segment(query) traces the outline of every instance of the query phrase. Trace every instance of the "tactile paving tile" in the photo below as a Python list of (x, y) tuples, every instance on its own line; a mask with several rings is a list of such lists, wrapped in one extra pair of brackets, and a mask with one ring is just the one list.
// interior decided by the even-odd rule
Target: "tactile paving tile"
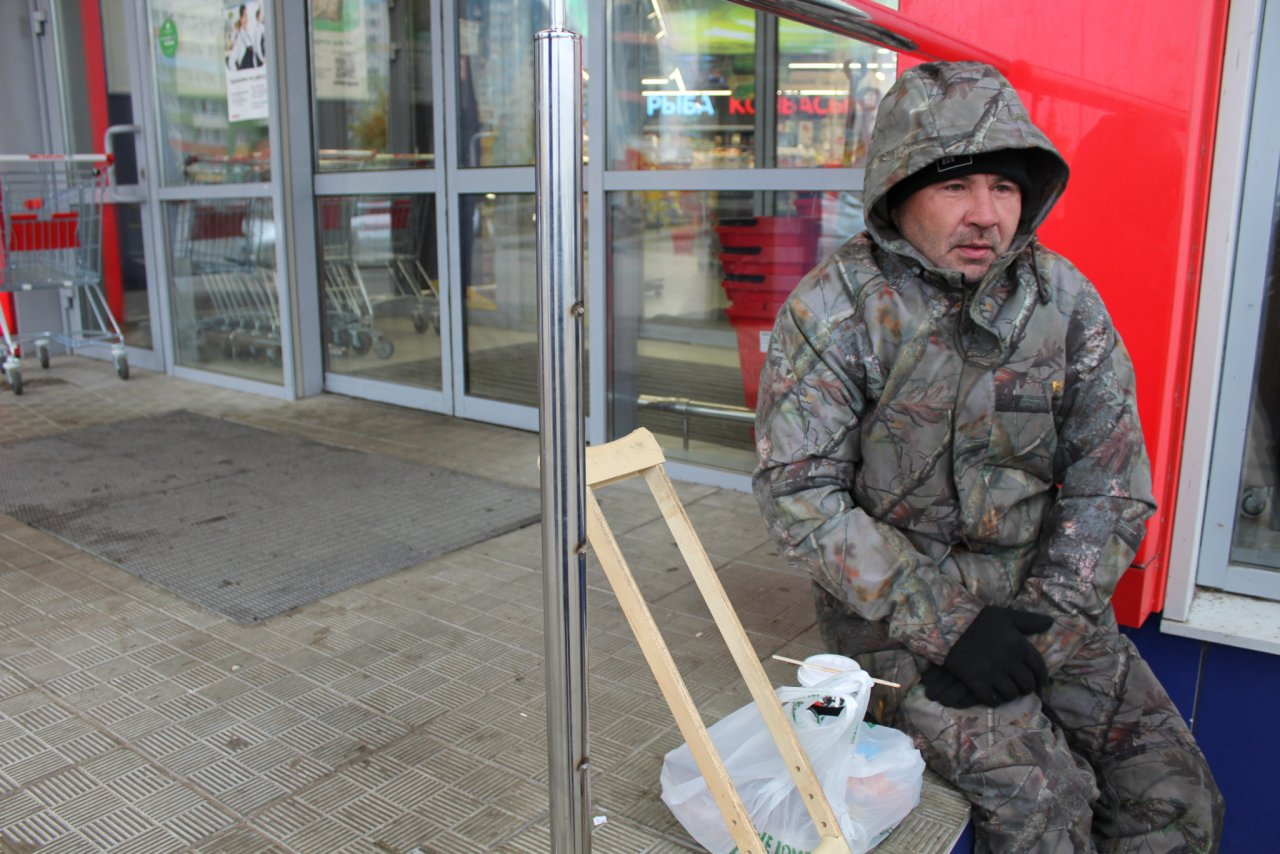
[[(550, 849), (539, 533), (531, 528), (512, 532), (252, 625), (239, 624), (193, 605), (6, 516), (0, 515), (0, 837), (52, 852), (281, 852), (544, 852)], [(145, 382), (118, 383), (108, 365), (66, 360), (68, 384), (23, 397), (41, 423), (31, 436), (51, 436), (82, 424), (106, 424), (187, 407), (299, 437), (320, 438), (427, 464), (494, 472), (513, 482), (536, 484), (536, 436), (327, 395), (289, 404), (140, 372)], [(592, 837), (599, 851), (685, 852), (698, 850), (657, 797), (660, 756), (683, 741), (603, 576), (594, 568), (588, 608), (594, 813), (608, 816)], [(805, 579), (780, 565), (756, 527), (752, 496), (681, 484), (679, 488), (700, 532), (716, 545), (715, 560), (763, 655), (774, 651), (800, 658), (818, 649)], [(638, 532), (624, 548), (652, 556), (654, 563), (636, 567), (700, 710), (712, 721), (747, 702), (745, 690), (726, 666), (718, 634), (679, 573), (666, 572), (670, 549), (648, 492), (619, 483), (606, 503), (616, 528)], [(880, 850), (917, 854), (963, 826), (966, 806), (930, 783), (922, 806)], [(0, 398), (0, 443), (12, 419)]]

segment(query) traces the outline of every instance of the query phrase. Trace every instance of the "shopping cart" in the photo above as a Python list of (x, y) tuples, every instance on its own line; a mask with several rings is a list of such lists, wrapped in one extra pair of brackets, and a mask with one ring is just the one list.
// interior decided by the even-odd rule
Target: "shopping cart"
[(202, 361), (217, 351), (227, 358), (264, 358), (276, 365), (281, 362), (281, 330), (274, 270), (264, 263), (264, 242), (268, 237), (269, 199), (210, 199), (179, 207), (174, 226), (174, 261), (176, 290), (183, 297), (177, 313), (184, 328), (194, 332)]
[(34, 343), (42, 369), (50, 365), (50, 344), (58, 343), (72, 352), (90, 346), (108, 346), (119, 378), (128, 379), (129, 371), (122, 331), (107, 304), (101, 288), (101, 222), (111, 158), (107, 155), (0, 155), (0, 293), (14, 294), (45, 289), (60, 289), (82, 313), (75, 322), (63, 322), (63, 331), (15, 332), (0, 309), (3, 375), (16, 395), (24, 391), (21, 359), (23, 343)]
[(394, 198), (390, 211), (392, 257), (389, 267), (397, 293), (414, 302), (411, 315), (415, 331), (421, 333), (427, 328), (428, 322), (438, 335), (440, 330), (439, 294), (436, 282), (432, 280), (421, 260), (423, 244), (427, 231), (428, 198), (423, 196)]
[(386, 359), (394, 353), (394, 343), (380, 332), (375, 325), (375, 302), (361, 272), (356, 238), (359, 200), (348, 196), (333, 196), (319, 198), (320, 239), (323, 263), (322, 275), (324, 291), (326, 328), (330, 343), (340, 350), (348, 349), (360, 357), (372, 349), (379, 358)]

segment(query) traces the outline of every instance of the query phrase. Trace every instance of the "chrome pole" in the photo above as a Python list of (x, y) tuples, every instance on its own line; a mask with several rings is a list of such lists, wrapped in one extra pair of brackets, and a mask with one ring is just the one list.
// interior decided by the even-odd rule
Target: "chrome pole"
[(582, 65), (581, 36), (564, 28), (564, 3), (551, 3), (552, 28), (536, 33), (535, 44), (537, 290), (539, 319), (540, 429), (543, 569), (551, 848), (557, 854), (586, 854), (590, 851), (589, 774), (587, 744), (585, 562), (585, 471), (581, 377), (583, 348), (582, 256)]

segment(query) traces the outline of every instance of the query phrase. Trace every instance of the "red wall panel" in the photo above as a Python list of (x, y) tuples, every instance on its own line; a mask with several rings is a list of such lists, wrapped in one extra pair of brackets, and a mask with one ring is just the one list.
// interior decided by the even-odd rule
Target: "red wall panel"
[(1098, 287), (1133, 358), (1138, 378), (1139, 407), (1151, 460), (1159, 509), (1135, 562), (1116, 593), (1115, 606), (1122, 623), (1137, 625), (1163, 605), (1165, 562), (1171, 537), (1190, 365), (1228, 0), (1044, 0), (1034, 3), (1012, 3), (1007, 0), (902, 0), (897, 14), (868, 0), (845, 0), (920, 46), (918, 58), (979, 59), (996, 64), (1019, 90), (1033, 118), (1053, 140), (1072, 168), (1068, 190), (1039, 234), (1046, 245), (1070, 257)]

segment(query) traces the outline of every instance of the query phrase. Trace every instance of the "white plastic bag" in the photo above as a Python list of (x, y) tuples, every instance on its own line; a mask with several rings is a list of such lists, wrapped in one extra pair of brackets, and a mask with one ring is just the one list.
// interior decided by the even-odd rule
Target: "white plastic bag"
[(880, 843), (919, 802), (925, 763), (908, 735), (898, 730), (864, 721), (860, 726), (853, 765), (849, 772), (845, 804), (853, 822), (867, 831), (869, 838), (867, 850)]
[[(809, 658), (806, 663), (826, 667), (835, 664), (845, 672), (830, 675), (812, 666), (801, 669), (800, 681), (812, 684), (775, 689), (854, 854), (867, 851), (884, 838), (919, 801), (924, 763), (907, 736), (893, 729), (863, 724), (871, 687), (870, 679), (850, 658), (823, 655)], [(819, 842), (818, 833), (764, 722), (753, 702), (731, 713), (708, 730), (756, 830), (772, 852), (810, 852)], [(735, 851), (735, 845), (686, 744), (666, 754), (661, 775), (662, 799), (698, 843), (716, 854)]]

